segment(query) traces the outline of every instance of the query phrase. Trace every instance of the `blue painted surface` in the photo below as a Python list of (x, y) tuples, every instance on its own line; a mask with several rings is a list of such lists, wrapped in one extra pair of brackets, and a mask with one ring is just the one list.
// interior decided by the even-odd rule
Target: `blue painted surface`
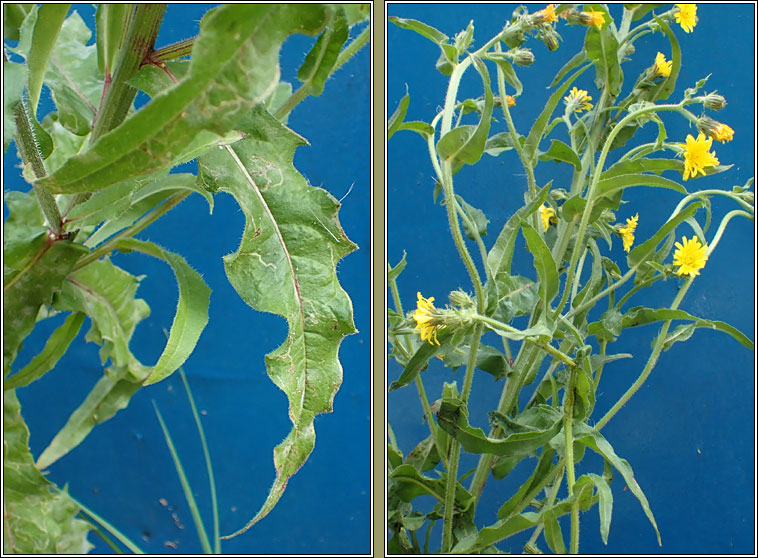
[[(583, 514), (580, 551), (587, 553), (673, 553), (680, 554), (751, 553), (754, 549), (755, 494), (754, 479), (754, 354), (724, 333), (698, 329), (689, 341), (664, 352), (647, 383), (602, 431), (620, 456), (629, 461), (655, 515), (664, 544), (661, 548), (637, 501), (617, 474), (612, 487), (614, 498), (613, 517), (608, 546), (601, 542), (597, 509)], [(687, 189), (719, 188), (728, 190), (754, 176), (755, 84), (754, 4), (699, 4), (699, 25), (689, 35), (673, 25), (685, 59), (672, 101), (679, 101), (685, 88), (711, 73), (705, 91), (717, 90), (729, 101), (725, 110), (708, 114), (735, 129), (734, 142), (712, 145), (722, 164), (735, 164), (729, 172), (684, 182)], [(408, 265), (397, 281), (405, 311), (415, 308), (416, 290), (444, 305), (449, 292), (459, 287), (470, 292), (474, 289), (452, 243), (444, 207), (432, 204), (433, 175), (426, 144), (418, 134), (400, 131), (388, 143), (388, 260), (394, 266), (406, 250)], [(751, 221), (734, 219), (680, 307), (699, 317), (727, 321), (755, 340), (755, 231)], [(418, 34), (388, 24), (388, 115), (392, 113), (408, 88), (411, 102), (405, 120), (431, 121), (443, 105), (448, 79), (434, 69), (440, 48)], [(485, 243), (489, 249), (506, 220), (523, 202), (526, 180), (516, 155), (511, 151), (496, 158), (485, 155), (476, 167), (465, 167), (455, 177), (456, 192), (469, 203), (484, 210), (491, 221)], [(519, 132), (526, 134), (552, 91), (545, 89), (565, 62), (581, 48), (585, 29), (560, 22), (556, 28), (563, 38), (560, 48), (552, 53), (537, 39), (526, 42), (537, 58), (533, 66), (515, 68), (525, 88), (511, 112)], [(421, 20), (451, 37), (474, 21), (474, 50), (500, 31), (516, 5), (428, 5), (389, 5), (388, 15)], [(608, 345), (608, 353), (632, 353), (635, 358), (607, 364), (597, 398), (595, 420), (605, 413), (642, 371), (659, 325), (627, 330), (618, 342)], [(620, 221), (639, 213), (637, 243), (651, 236), (669, 216), (680, 196), (663, 189), (631, 188), (616, 216)], [(389, 393), (389, 420), (405, 455), (428, 434), (415, 388), (409, 387)], [(536, 461), (523, 462), (504, 481), (489, 481), (475, 519), (479, 528), (495, 523), (497, 509), (527, 479)], [(637, 40), (635, 58), (621, 66), (626, 77), (622, 98), (659, 51), (672, 59), (667, 38), (656, 33)], [(470, 406), (472, 424), (488, 429), (487, 412), (496, 408), (502, 386), (485, 373), (475, 374)], [(659, 307), (671, 303), (681, 282), (675, 279), (659, 283), (627, 304)], [(436, 360), (423, 375), (430, 402), (440, 397), (442, 381), (463, 383), (463, 367), (453, 375)], [(555, 178), (554, 187), (567, 187), (567, 165), (540, 162), (536, 171), (538, 185)], [(522, 237), (518, 238), (513, 273), (537, 278)], [(698, 134), (679, 117), (663, 115), (670, 141), (684, 141), (686, 134)], [(481, 97), (481, 80), (473, 70), (465, 73), (458, 99)], [(589, 70), (574, 83), (598, 100), (593, 70)], [(499, 545), (502, 550), (520, 554), (531, 530)], [(588, 453), (576, 471), (602, 473), (602, 460)], [(714, 220), (736, 206), (713, 197)], [(611, 255), (625, 269), (625, 254), (617, 238)], [(463, 474), (476, 466), (477, 460), (465, 455), (458, 470)], [(491, 134), (505, 129), (501, 111), (497, 110)], [(390, 360), (387, 380), (394, 381), (402, 370)], [(648, 124), (641, 137), (648, 141), (655, 139), (656, 127)], [(613, 5), (610, 12), (620, 21), (621, 6)], [(432, 545), (439, 545), (439, 524), (432, 535)], [(693, 234), (687, 227), (680, 227), (677, 237)], [(488, 335), (489, 344), (500, 347), (498, 338)], [(475, 260), (479, 260), (477, 248), (469, 242)], [(600, 241), (601, 251), (607, 256), (607, 243)], [(568, 542), (568, 522), (561, 520)], [(530, 13), (545, 5), (530, 5)], [(543, 537), (537, 543), (547, 551)], [(710, 239), (717, 222), (707, 232)]]
[[(344, 203), (339, 217), (347, 236), (361, 247), (338, 264), (338, 278), (352, 299), (358, 333), (345, 338), (339, 351), (345, 379), (334, 401), (334, 413), (316, 417), (317, 444), (307, 463), (290, 481), (282, 499), (270, 515), (245, 534), (223, 544), (224, 553), (368, 553), (370, 549), (370, 322), (369, 318), (370, 220), (370, 51), (366, 47), (331, 78), (320, 97), (305, 99), (290, 116), (289, 126), (311, 142), (295, 153), (295, 166), (313, 185), (325, 188)], [(210, 323), (184, 367), (204, 423), (216, 477), (222, 535), (242, 527), (259, 509), (275, 476), (271, 451), (290, 431), (286, 396), (267, 378), (263, 356), (284, 342), (287, 324), (277, 316), (258, 313), (246, 306), (226, 280), (221, 257), (236, 250), (245, 220), (231, 196), (217, 195), (212, 216), (204, 199), (192, 196), (139, 236), (183, 255), (211, 287)], [(127, 409), (93, 430), (83, 444), (49, 468), (49, 478), (60, 485), (67, 483), (72, 494), (124, 532), (148, 553), (201, 553), (189, 511), (151, 404), (155, 401), (164, 416), (211, 534), (210, 498), (204, 462), (189, 404), (178, 375), (139, 391)], [(84, 343), (85, 323), (75, 344), (52, 372), (18, 393), (30, 428), (32, 454), (38, 456), (102, 373), (96, 345)], [(137, 292), (151, 307), (151, 316), (137, 327), (130, 347), (143, 363), (155, 363), (165, 344), (163, 330), (171, 327), (177, 300), (176, 282), (169, 268), (157, 260), (139, 255), (117, 255), (113, 261), (135, 275), (146, 274)], [(156, 45), (162, 46), (197, 34), (201, 17), (212, 5), (170, 4)], [(315, 39), (297, 35), (286, 40), (281, 55), (282, 79), (296, 83), (296, 71)], [(62, 320), (57, 318), (40, 323), (23, 347), (14, 370), (27, 363)], [(13, 145), (5, 156), (4, 189), (29, 190), (14, 166), (19, 163)], [(88, 4), (74, 7), (92, 28), (95, 12)], [(96, 552), (111, 552), (96, 535), (89, 535)], [(196, 162), (177, 170), (196, 173)]]

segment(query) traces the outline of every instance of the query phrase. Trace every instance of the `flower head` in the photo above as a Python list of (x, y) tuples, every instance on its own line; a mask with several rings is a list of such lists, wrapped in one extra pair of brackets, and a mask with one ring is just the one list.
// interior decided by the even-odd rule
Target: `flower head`
[(569, 109), (569, 111), (578, 112), (582, 110), (591, 110), (593, 106), (589, 101), (593, 98), (584, 90), (579, 90), (575, 85), (568, 96), (564, 97), (564, 101)]
[(634, 217), (627, 219), (626, 224), (618, 229), (618, 233), (622, 236), (623, 245), (626, 252), (629, 252), (631, 247), (634, 242), (634, 233), (636, 229), (638, 221), (638, 213)]
[(557, 223), (558, 220), (553, 209), (548, 206), (543, 205), (539, 207), (540, 218), (543, 226), (543, 231), (547, 231), (551, 222)]
[(557, 16), (555, 12), (555, 6), (552, 4), (550, 4), (545, 8), (531, 15), (531, 23), (535, 25), (543, 23), (552, 23), (557, 21)]
[(417, 291), (417, 308), (413, 315), (416, 324), (416, 328), (419, 332), (421, 339), (432, 344), (440, 345), (437, 339), (437, 332), (445, 326), (438, 323), (438, 312), (433, 303), (434, 297), (426, 299)]
[(678, 11), (674, 15), (675, 21), (680, 24), (683, 30), (688, 33), (691, 32), (698, 22), (698, 19), (696, 14), (697, 8), (696, 4), (676, 4)]
[(697, 237), (694, 235), (690, 241), (686, 237), (682, 237), (682, 243), (675, 243), (676, 249), (674, 256), (674, 265), (680, 266), (676, 273), (679, 276), (688, 275), (692, 277), (699, 275), (699, 270), (703, 268), (708, 258), (706, 253), (707, 247), (701, 244)]
[(670, 75), (673, 61), (666, 61), (664, 53), (658, 52), (655, 59), (654, 65), (654, 69), (655, 77), (667, 77)]
[(516, 101), (515, 98), (510, 95), (505, 95), (506, 104), (508, 107), (512, 107), (516, 105)]
[(580, 13), (580, 19), (583, 24), (587, 26), (594, 25), (599, 31), (605, 22), (605, 13), (600, 11), (584, 11)]
[(734, 131), (731, 127), (708, 117), (703, 117), (697, 120), (697, 124), (698, 130), (711, 138), (724, 143), (733, 139)]
[(683, 178), (685, 181), (689, 178), (696, 177), (698, 173), (704, 176), (706, 175), (704, 168), (720, 164), (714, 153), (708, 151), (712, 144), (713, 138), (706, 138), (702, 131), (696, 140), (691, 134), (687, 136), (685, 144), (680, 144), (684, 149), (684, 169)]

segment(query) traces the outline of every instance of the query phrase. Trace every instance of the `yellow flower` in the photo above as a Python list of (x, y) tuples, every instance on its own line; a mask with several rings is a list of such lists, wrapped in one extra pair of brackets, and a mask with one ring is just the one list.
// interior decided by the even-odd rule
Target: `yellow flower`
[(670, 75), (673, 61), (666, 61), (664, 53), (658, 52), (654, 64), (654, 70), (656, 77), (667, 77)]
[(618, 229), (619, 234), (621, 234), (625, 251), (629, 252), (631, 247), (634, 242), (634, 233), (636, 229), (638, 220), (638, 213), (633, 217), (626, 220), (626, 225)]
[(555, 12), (555, 7), (553, 4), (549, 4), (547, 7), (533, 14), (532, 19), (533, 24), (545, 23), (552, 23), (557, 21), (557, 16)]
[(691, 32), (698, 22), (698, 19), (696, 14), (697, 8), (696, 4), (675, 4), (679, 11), (674, 14), (675, 21), (680, 24), (683, 30), (688, 33)]
[(734, 131), (732, 128), (709, 117), (704, 116), (697, 120), (697, 127), (700, 132), (722, 143), (733, 140)]
[(420, 336), (423, 341), (427, 341), (432, 344), (440, 345), (437, 339), (437, 332), (445, 326), (436, 323), (437, 313), (433, 303), (434, 297), (426, 299), (417, 291), (417, 308), (413, 315), (413, 317), (416, 323), (416, 327), (419, 331)]
[(515, 98), (509, 95), (506, 95), (505, 97), (507, 106), (510, 107), (512, 107), (516, 105), (516, 101)]
[(713, 138), (706, 139), (704, 134), (700, 132), (697, 139), (694, 139), (692, 135), (688, 135), (686, 139), (686, 144), (680, 144), (684, 149), (684, 169), (683, 178), (685, 181), (689, 178), (696, 177), (699, 173), (705, 176), (705, 167), (714, 166), (720, 164), (714, 153), (708, 151), (712, 144)]
[(701, 244), (697, 237), (694, 235), (690, 241), (685, 237), (682, 238), (682, 244), (675, 242), (676, 250), (674, 256), (674, 265), (680, 266), (676, 273), (679, 276), (688, 275), (692, 277), (699, 275), (699, 270), (703, 268), (709, 257), (706, 255), (707, 247)]
[(553, 209), (544, 205), (539, 207), (540, 218), (543, 226), (543, 230), (546, 231), (548, 230), (550, 222), (552, 221), (557, 223), (557, 217), (556, 217)]
[(581, 112), (581, 110), (589, 110), (594, 106), (589, 101), (593, 98), (587, 94), (587, 91), (583, 90), (579, 90), (575, 85), (569, 95), (564, 97), (564, 101), (571, 110), (575, 112)]
[(596, 26), (599, 31), (605, 22), (605, 16), (604, 12), (598, 11), (587, 11), (581, 13), (582, 16), (586, 16), (586, 21), (585, 25), (592, 25)]

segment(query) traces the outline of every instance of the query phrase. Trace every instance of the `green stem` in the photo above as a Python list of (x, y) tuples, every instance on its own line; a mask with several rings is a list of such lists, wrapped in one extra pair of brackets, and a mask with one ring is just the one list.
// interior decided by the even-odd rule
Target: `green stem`
[(152, 51), (149, 54), (150, 61), (154, 63), (164, 63), (170, 61), (176, 60), (185, 56), (191, 55), (196, 37), (192, 37)]
[[(14, 109), (13, 113), (17, 131), (15, 138), (19, 153), (24, 164), (29, 164), (36, 178), (38, 179), (46, 176), (46, 171), (42, 157), (38, 147), (37, 141), (30, 123), (24, 100), (22, 100)], [(39, 204), (50, 228), (57, 237), (63, 236), (61, 215), (54, 196), (46, 188), (33, 184), (33, 188)]]
[[(576, 373), (575, 369), (571, 369), (568, 385), (566, 387), (564, 407), (564, 437), (566, 457), (566, 468), (569, 499), (575, 496), (574, 491), (575, 477), (573, 443), (573, 415), (575, 394), (574, 390)], [(578, 554), (579, 533), (578, 506), (578, 500), (572, 505), (571, 512), (571, 529), (570, 554)]]
[[(346, 47), (340, 53), (334, 65), (330, 70), (327, 79), (364, 46), (368, 43), (370, 37), (371, 29), (369, 25)], [(277, 110), (274, 115), (277, 119), (281, 120), (287, 115), (303, 100), (308, 96), (311, 90), (311, 80), (309, 79), (298, 88)]]
[(145, 59), (152, 50), (167, 6), (166, 4), (137, 4), (129, 23), (123, 47), (119, 50), (110, 82), (106, 81), (103, 94), (89, 141), (92, 145), (103, 135), (117, 126), (124, 120), (137, 93), (136, 89), (127, 83), (139, 69)]

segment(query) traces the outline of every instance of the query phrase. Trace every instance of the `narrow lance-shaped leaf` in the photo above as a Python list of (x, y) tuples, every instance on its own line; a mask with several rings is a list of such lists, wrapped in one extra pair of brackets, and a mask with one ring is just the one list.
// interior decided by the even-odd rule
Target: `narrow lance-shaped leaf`
[(544, 241), (539, 235), (526, 221), (522, 221), (521, 226), (527, 242), (527, 246), (534, 258), (534, 263), (538, 273), (540, 282), (539, 291), (540, 297), (547, 308), (550, 302), (558, 292), (559, 288), (559, 279), (556, 264), (549, 249)]
[(397, 108), (393, 113), (388, 122), (387, 131), (387, 139), (388, 141), (400, 127), (402, 125), (409, 106), (410, 98), (406, 85), (406, 94), (400, 101)]
[(343, 232), (337, 217), (339, 202), (326, 191), (309, 185), (292, 165), (294, 149), (306, 142), (258, 107), (252, 114), (246, 125), (248, 137), (222, 150), (213, 150), (199, 158), (201, 178), (210, 189), (227, 192), (234, 196), (247, 218), (239, 250), (224, 258), (227, 277), (244, 301), (257, 310), (274, 313), (287, 319), (289, 332), (285, 343), (265, 357), (269, 377), (288, 396), (290, 417), (293, 427), (286, 439), (274, 450), (276, 478), (264, 505), (252, 520), (235, 535), (244, 531), (268, 514), (280, 498), (290, 477), (305, 463), (315, 444), (314, 417), (320, 413), (331, 412), (333, 399), (342, 381), (342, 369), (338, 359), (338, 349), (343, 337), (354, 332), (351, 301), (337, 281), (336, 266), (338, 261), (356, 248)]
[(298, 71), (298, 80), (309, 84), (309, 95), (318, 96), (323, 92), (324, 84), (339, 55), (341, 50), (349, 35), (349, 31), (343, 9), (337, 9), (332, 19), (317, 40), (315, 45), (307, 55), (304, 62)]
[(249, 113), (252, 108), (266, 100), (279, 81), (279, 50), (286, 37), (295, 32), (314, 34), (321, 30), (331, 9), (322, 5), (250, 4), (231, 4), (216, 8), (207, 13), (201, 22), (200, 33), (193, 46), (192, 58), (187, 75), (174, 86), (160, 93), (147, 105), (116, 128), (103, 136), (86, 152), (71, 159), (53, 174), (41, 180), (41, 184), (57, 193), (73, 193), (94, 191), (125, 179), (145, 175), (171, 164), (201, 130), (208, 130), (221, 136), (238, 127), (241, 118)]
[(486, 436), (482, 429), (469, 426), (465, 405), (462, 401), (443, 397), (437, 417), (440, 427), (460, 442), (465, 450), (472, 453), (484, 453), (502, 456), (509, 456), (531, 452), (545, 444), (561, 430), (562, 426), (560, 413), (550, 407), (542, 406), (539, 411), (553, 420), (543, 428), (531, 431), (514, 433), (503, 439), (493, 439)]
[(208, 321), (208, 312), (211, 290), (205, 283), (199, 273), (192, 269), (183, 257), (168, 251), (155, 244), (131, 238), (119, 241), (118, 248), (139, 251), (163, 260), (171, 266), (177, 280), (179, 289), (179, 300), (167, 343), (165, 348), (143, 385), (149, 385), (162, 380), (170, 375), (180, 367), (190, 355)]
[(48, 371), (53, 369), (58, 361), (64, 354), (78, 333), (86, 315), (82, 313), (73, 313), (67, 317), (63, 324), (53, 332), (42, 351), (32, 359), (30, 363), (17, 373), (5, 380), (3, 386), (4, 390), (25, 386), (41, 377)]
[(31, 48), (27, 61), (29, 72), (28, 92), (32, 116), (36, 117), (36, 111), (47, 65), (59, 32), (71, 4), (42, 4), (39, 9), (38, 17), (34, 30)]

